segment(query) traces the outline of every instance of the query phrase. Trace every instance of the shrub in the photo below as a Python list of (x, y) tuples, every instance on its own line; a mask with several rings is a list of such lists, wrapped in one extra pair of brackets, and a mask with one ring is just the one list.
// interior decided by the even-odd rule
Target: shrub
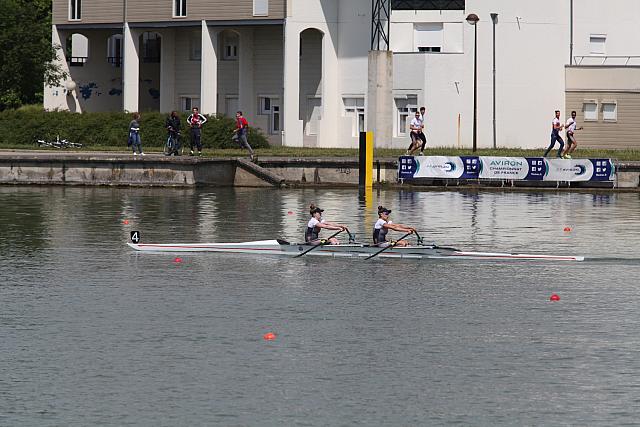
[[(78, 114), (65, 111), (43, 111), (41, 107), (29, 106), (15, 110), (7, 110), (0, 112), (0, 143), (15, 145), (33, 146), (38, 139), (52, 140), (59, 136), (73, 142), (82, 143), (85, 147), (98, 146), (126, 146), (128, 137), (128, 128), (133, 114), (120, 112), (95, 112)], [(237, 144), (231, 140), (235, 126), (235, 120), (222, 116), (211, 116), (202, 130), (202, 143), (207, 148), (238, 148)], [(165, 143), (167, 134), (164, 125), (167, 114), (154, 112), (142, 112), (140, 122), (140, 131), (143, 147), (161, 147)], [(269, 146), (265, 135), (258, 128), (250, 128), (248, 139), (253, 148), (264, 148)], [(186, 115), (181, 115), (183, 144), (188, 144), (190, 134), (186, 122)]]

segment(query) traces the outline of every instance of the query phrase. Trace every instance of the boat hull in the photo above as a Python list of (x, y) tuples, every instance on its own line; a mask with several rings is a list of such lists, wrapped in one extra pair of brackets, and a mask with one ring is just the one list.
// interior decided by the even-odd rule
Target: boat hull
[[(311, 247), (303, 244), (293, 244), (276, 240), (264, 240), (251, 242), (233, 243), (180, 243), (158, 244), (128, 243), (129, 246), (137, 251), (148, 252), (207, 252), (253, 254), (291, 256), (297, 256)], [(484, 252), (466, 252), (451, 248), (432, 245), (420, 245), (416, 246), (394, 247), (379, 253), (376, 257), (387, 258), (418, 259), (464, 259), (487, 260), (524, 260), (547, 261), (583, 261), (585, 257), (577, 256), (566, 256), (535, 254), (519, 254)], [(380, 251), (379, 247), (360, 244), (341, 244), (339, 245), (324, 245), (308, 252), (303, 256), (356, 257), (368, 257)]]

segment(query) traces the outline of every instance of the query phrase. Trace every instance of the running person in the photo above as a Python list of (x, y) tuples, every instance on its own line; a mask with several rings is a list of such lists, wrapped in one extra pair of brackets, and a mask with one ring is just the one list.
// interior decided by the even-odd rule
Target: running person
[(199, 113), (199, 109), (195, 106), (192, 110), (192, 114), (186, 119), (191, 131), (190, 155), (194, 155), (194, 146), (197, 151), (197, 155), (201, 155), (202, 150), (201, 135), (201, 131), (202, 125), (207, 122), (207, 118)]
[(242, 111), (237, 111), (236, 116), (236, 128), (234, 131), (234, 135), (233, 139), (237, 141), (240, 144), (241, 148), (247, 148), (249, 152), (251, 161), (255, 160), (254, 159), (254, 153), (252, 148), (249, 144), (247, 139), (248, 135), (248, 124), (247, 120), (243, 116)]
[(386, 247), (392, 244), (395, 246), (408, 246), (409, 242), (406, 240), (400, 240), (396, 242), (388, 241), (386, 240), (386, 236), (389, 230), (413, 234), (417, 231), (413, 228), (402, 224), (394, 224), (389, 220), (389, 216), (392, 210), (382, 207), (384, 206), (378, 206), (378, 212), (379, 218), (374, 226), (373, 237), (374, 246), (382, 247)]
[[(322, 217), (323, 210), (311, 203), (310, 208), (310, 212), (311, 218), (308, 222), (305, 232), (304, 238), (306, 243), (312, 245), (318, 245), (323, 243), (319, 236), (321, 229), (334, 230), (339, 230), (343, 231), (348, 229), (343, 225), (327, 222)], [(329, 244), (334, 245), (339, 244), (338, 238), (332, 237), (329, 240)]]
[(420, 156), (424, 156), (424, 149), (425, 151), (427, 141), (426, 136), (424, 132), (425, 124), (424, 125), (425, 121), (426, 108), (423, 106), (424, 107), (420, 107), (420, 118), (422, 125), (422, 129), (419, 135), (420, 139), (422, 140), (422, 144), (420, 154)]
[(582, 127), (577, 128), (576, 111), (572, 111), (571, 116), (567, 121), (565, 126), (566, 130), (566, 135), (567, 139), (566, 148), (563, 154), (563, 158), (572, 159), (571, 154), (577, 147), (577, 142), (574, 134), (576, 130), (581, 130), (584, 128)]
[(560, 146), (557, 154), (557, 158), (561, 158), (564, 146), (564, 142), (560, 135), (560, 131), (565, 127), (560, 121), (560, 111), (556, 109), (555, 113), (555, 117), (552, 122), (551, 140), (549, 146), (544, 153), (542, 157), (546, 157), (550, 151), (554, 148), (556, 141), (558, 142)]
[(168, 133), (168, 137), (173, 141), (172, 147), (172, 151), (166, 154), (170, 156), (173, 154), (179, 156), (180, 142), (179, 138), (181, 127), (180, 119), (176, 111), (172, 111), (169, 117), (166, 118), (165, 125)]

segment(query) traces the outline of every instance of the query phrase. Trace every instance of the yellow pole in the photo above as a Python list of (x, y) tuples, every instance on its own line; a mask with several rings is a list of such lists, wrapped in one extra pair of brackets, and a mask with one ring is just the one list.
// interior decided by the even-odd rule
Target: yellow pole
[(373, 149), (374, 143), (373, 136), (373, 132), (369, 131), (366, 134), (366, 150), (365, 161), (366, 165), (365, 174), (365, 187), (371, 189), (373, 182)]

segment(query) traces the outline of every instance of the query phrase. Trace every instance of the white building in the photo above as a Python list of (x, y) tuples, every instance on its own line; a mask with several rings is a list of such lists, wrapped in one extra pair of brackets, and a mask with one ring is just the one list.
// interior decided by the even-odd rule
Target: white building
[[(496, 143), (498, 147), (546, 148), (554, 109), (565, 111), (567, 90), (581, 92), (571, 82), (573, 68), (599, 67), (606, 85), (607, 66), (625, 67), (630, 82), (624, 90), (632, 92), (640, 58), (639, 34), (631, 21), (640, 9), (640, 2), (629, 0), (537, 0), (393, 0), (389, 32), (392, 55), (392, 88), (382, 111), (388, 111), (375, 123), (367, 114), (377, 82), (385, 89), (384, 81), (372, 81), (368, 56), (372, 41), (372, 0), (110, 0), (53, 0), (53, 44), (61, 45), (60, 58), (75, 85), (65, 82), (60, 88), (45, 87), (45, 108), (78, 111), (188, 110), (197, 104), (205, 114), (221, 113), (231, 115), (241, 108), (252, 124), (269, 134), (272, 143), (290, 146), (357, 147), (357, 132), (377, 126), (376, 147), (405, 148), (409, 143), (406, 119), (420, 106), (427, 107), (426, 126), (429, 145), (471, 147), (473, 118), (474, 32), (477, 28), (477, 147), (482, 148), (493, 146), (493, 32), (495, 28), (496, 86)], [(465, 21), (470, 12), (480, 17), (476, 28)], [(490, 14), (499, 14), (495, 27)]]

